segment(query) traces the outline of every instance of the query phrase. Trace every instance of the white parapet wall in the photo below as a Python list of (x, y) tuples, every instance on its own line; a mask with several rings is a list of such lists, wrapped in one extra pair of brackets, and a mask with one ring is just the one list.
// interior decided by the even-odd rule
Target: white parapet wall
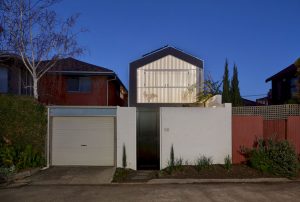
[(203, 155), (212, 158), (214, 164), (224, 164), (224, 159), (227, 155), (232, 156), (232, 144), (231, 121), (231, 104), (225, 104), (224, 106), (203, 108), (197, 107), (166, 107), (160, 108), (160, 165), (161, 169), (165, 168), (170, 157), (171, 146), (173, 145), (175, 158), (182, 158), (184, 162), (188, 161), (189, 164), (194, 164), (197, 158)]
[(127, 168), (130, 168), (136, 170), (136, 108), (134, 107), (118, 107), (117, 110), (117, 167), (122, 167), (123, 151), (123, 145), (125, 145), (126, 150)]

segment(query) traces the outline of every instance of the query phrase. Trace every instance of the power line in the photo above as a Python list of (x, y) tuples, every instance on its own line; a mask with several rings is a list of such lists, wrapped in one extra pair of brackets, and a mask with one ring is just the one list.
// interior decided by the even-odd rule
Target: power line
[(257, 94), (255, 95), (244, 95), (241, 97), (251, 97), (264, 96), (269, 95), (267, 94)]

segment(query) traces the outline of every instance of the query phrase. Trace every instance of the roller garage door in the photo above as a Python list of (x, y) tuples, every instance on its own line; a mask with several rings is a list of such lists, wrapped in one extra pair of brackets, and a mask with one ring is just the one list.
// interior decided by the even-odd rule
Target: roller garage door
[(74, 165), (97, 166), (114, 166), (114, 117), (53, 117), (52, 124), (52, 134), (51, 155), (52, 165)]

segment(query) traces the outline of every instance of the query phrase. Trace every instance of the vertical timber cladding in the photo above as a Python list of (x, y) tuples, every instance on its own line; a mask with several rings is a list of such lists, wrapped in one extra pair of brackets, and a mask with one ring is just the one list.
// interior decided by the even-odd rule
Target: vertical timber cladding
[(137, 108), (137, 170), (151, 170), (160, 168), (160, 150), (159, 117), (159, 108)]

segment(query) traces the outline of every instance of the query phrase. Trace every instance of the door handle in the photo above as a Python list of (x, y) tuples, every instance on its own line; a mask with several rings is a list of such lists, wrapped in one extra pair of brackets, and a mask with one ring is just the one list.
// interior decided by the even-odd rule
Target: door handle
[(86, 145), (80, 145), (83, 146), (88, 146)]

